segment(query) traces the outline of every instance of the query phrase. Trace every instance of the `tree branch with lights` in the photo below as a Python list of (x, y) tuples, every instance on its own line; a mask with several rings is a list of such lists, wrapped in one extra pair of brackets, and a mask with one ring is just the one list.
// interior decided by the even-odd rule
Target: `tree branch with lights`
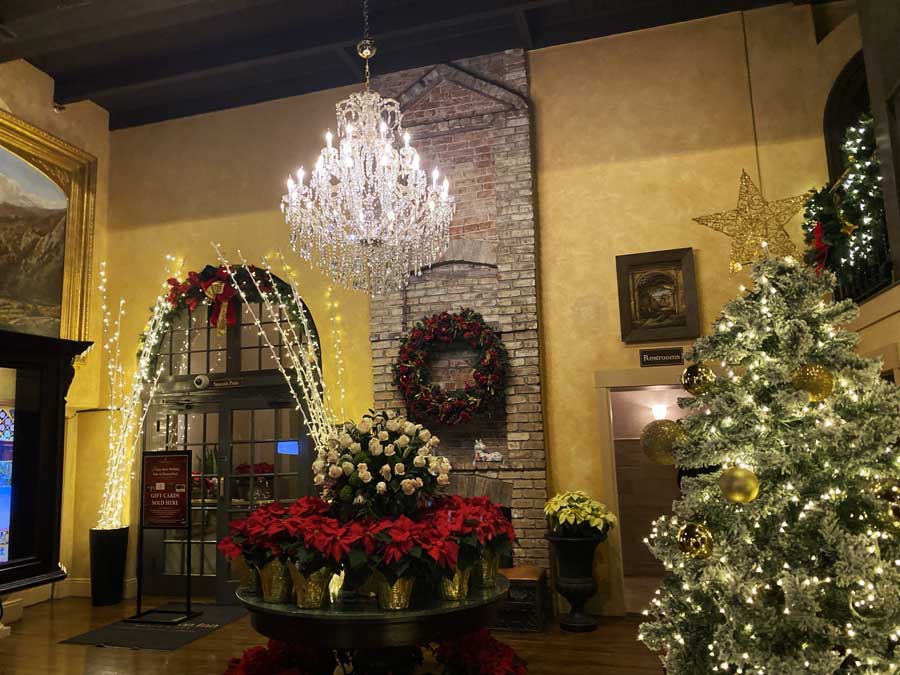
[[(132, 478), (136, 447), (141, 429), (149, 407), (143, 397), (153, 400), (162, 370), (155, 358), (160, 343), (170, 324), (170, 307), (164, 292), (158, 296), (144, 332), (135, 370), (129, 374), (122, 362), (121, 329), (125, 313), (125, 301), (121, 298), (115, 315), (107, 303), (107, 283), (106, 264), (102, 263), (99, 271), (103, 330), (102, 346), (106, 356), (107, 377), (109, 382), (108, 431), (108, 450), (105, 485), (98, 517), (97, 529), (106, 530), (124, 527), (125, 496)], [(175, 263), (169, 258), (170, 265)]]
[(872, 264), (873, 251), (887, 249), (883, 198), (882, 194), (880, 168), (876, 153), (874, 123), (871, 117), (865, 115), (848, 128), (842, 147), (846, 169), (837, 180), (812, 193), (806, 204), (804, 228), (807, 247), (805, 259), (819, 271), (826, 269), (836, 274), (842, 283), (859, 267)]

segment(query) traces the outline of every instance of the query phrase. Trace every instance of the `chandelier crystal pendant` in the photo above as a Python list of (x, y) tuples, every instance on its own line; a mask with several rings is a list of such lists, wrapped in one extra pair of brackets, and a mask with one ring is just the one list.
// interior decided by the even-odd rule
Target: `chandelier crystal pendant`
[(406, 287), (410, 276), (435, 263), (449, 246), (449, 227), (455, 208), (454, 198), (449, 194), (449, 183), (435, 168), (429, 178), (421, 166), (421, 160), (403, 127), (399, 102), (369, 90), (369, 60), (377, 50), (368, 33), (368, 10), (364, 6), (365, 36), (357, 46), (358, 53), (365, 61), (365, 90), (351, 95), (336, 105), (337, 139), (330, 130), (325, 134), (326, 143), (311, 173), (307, 174), (302, 167), (287, 182), (288, 193), (283, 197), (281, 207), (289, 227), (292, 248), (306, 260), (312, 260), (339, 284), (375, 295)]

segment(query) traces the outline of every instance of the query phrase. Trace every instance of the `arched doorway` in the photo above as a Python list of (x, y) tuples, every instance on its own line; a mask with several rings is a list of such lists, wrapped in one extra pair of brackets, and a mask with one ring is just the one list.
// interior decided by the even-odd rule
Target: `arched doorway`
[(845, 133), (849, 127), (857, 122), (863, 113), (870, 113), (870, 100), (863, 53), (861, 49), (849, 60), (835, 80), (826, 102), (823, 119), (823, 128), (829, 172), (829, 180), (836, 181), (845, 170), (842, 148)]
[[(228, 533), (228, 522), (245, 516), (260, 504), (276, 500), (288, 503), (313, 492), (311, 465), (314, 445), (265, 337), (281, 352), (281, 334), (274, 320), (270, 320), (259, 302), (250, 313), (244, 304), (235, 305), (236, 323), (221, 332), (209, 322), (209, 304), (201, 303), (193, 310), (185, 309), (177, 315), (164, 339), (158, 357), (163, 372), (158, 391), (149, 408), (144, 429), (144, 452), (186, 450), (192, 453), (191, 507), (193, 520), (190, 534), (192, 587), (197, 595), (214, 596), (220, 602), (233, 602), (237, 576), (217, 549), (216, 543)], [(185, 530), (147, 530), (144, 534), (143, 566), (147, 594), (179, 594), (184, 587), (188, 540)], [(307, 310), (311, 333), (316, 329)], [(261, 322), (257, 327), (253, 313)]]

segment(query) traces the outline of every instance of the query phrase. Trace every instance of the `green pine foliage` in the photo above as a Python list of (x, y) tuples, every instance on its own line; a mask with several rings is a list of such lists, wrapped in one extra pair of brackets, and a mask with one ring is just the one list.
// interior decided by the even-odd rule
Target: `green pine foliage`
[[(641, 627), (641, 640), (660, 654), (668, 675), (731, 673), (771, 675), (864, 673), (870, 675), (900, 672), (900, 535), (892, 489), (900, 484), (900, 390), (880, 377), (880, 362), (855, 354), (856, 335), (839, 328), (856, 315), (852, 303), (828, 300), (832, 274), (817, 275), (792, 259), (769, 259), (753, 266), (755, 287), (725, 306), (710, 336), (697, 340), (690, 358), (717, 369), (717, 384), (696, 398), (681, 399), (681, 405), (695, 412), (683, 421), (687, 437), (674, 451), (679, 468), (717, 467), (682, 482), (683, 497), (673, 505), (674, 514), (657, 519), (647, 543), (668, 571)], [(745, 505), (726, 500), (717, 480), (724, 469), (738, 465), (754, 470), (761, 484), (758, 498)], [(834, 376), (834, 392), (818, 404), (792, 386), (793, 371), (808, 363), (827, 367)], [(693, 559), (680, 551), (677, 533), (688, 522), (705, 523), (713, 537), (712, 555), (704, 559)]]
[(884, 212), (880, 168), (876, 153), (874, 123), (871, 117), (865, 115), (847, 129), (842, 149), (844, 157), (845, 172), (835, 183), (825, 185), (822, 189), (813, 191), (806, 205), (804, 227), (807, 250), (805, 257), (807, 262), (834, 272), (840, 281), (848, 278), (858, 266), (871, 264), (874, 250), (886, 250)]

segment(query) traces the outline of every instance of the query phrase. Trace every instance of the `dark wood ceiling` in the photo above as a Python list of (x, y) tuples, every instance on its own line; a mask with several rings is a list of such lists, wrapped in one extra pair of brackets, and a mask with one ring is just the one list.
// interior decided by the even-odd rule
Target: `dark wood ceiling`
[[(0, 62), (23, 57), (55, 79), (55, 102), (63, 104), (89, 99), (109, 110), (111, 128), (117, 129), (360, 82), (363, 68), (354, 50), (362, 29), (362, 0), (0, 0)], [(777, 3), (773, 0), (370, 0), (371, 28), (380, 48), (372, 70), (388, 72), (517, 47), (532, 49)]]

